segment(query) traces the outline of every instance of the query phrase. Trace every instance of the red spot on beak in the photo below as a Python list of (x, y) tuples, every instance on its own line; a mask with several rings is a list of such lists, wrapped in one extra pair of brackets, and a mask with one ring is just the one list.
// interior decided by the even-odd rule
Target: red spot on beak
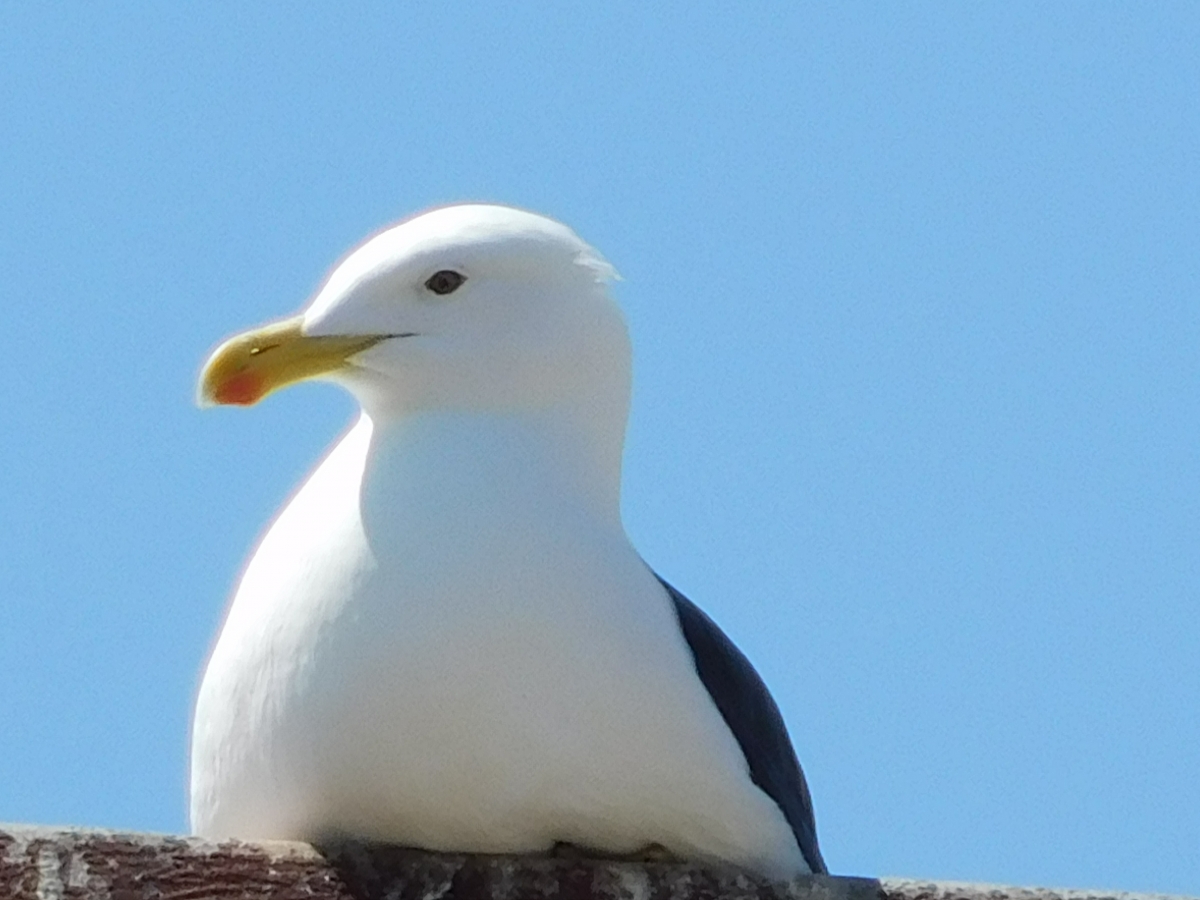
[(263, 395), (263, 380), (255, 374), (248, 372), (242, 372), (232, 376), (215, 388), (214, 397), (217, 403), (229, 405), (251, 405), (257, 402)]

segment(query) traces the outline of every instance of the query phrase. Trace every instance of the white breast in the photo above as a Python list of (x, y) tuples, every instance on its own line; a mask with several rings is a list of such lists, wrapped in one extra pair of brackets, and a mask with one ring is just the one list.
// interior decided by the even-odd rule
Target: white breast
[(245, 571), (202, 682), (192, 735), (192, 829), (207, 837), (314, 839), (340, 834), (435, 849), (486, 852), (537, 851), (561, 840), (620, 854), (658, 842), (681, 856), (720, 858), (784, 878), (807, 869), (779, 808), (750, 781), (745, 760), (698, 678), (667, 596), (628, 542), (619, 522), (574, 499), (522, 431), (502, 428), (483, 435), (446, 420), (379, 435), (365, 416), (340, 443), (275, 521)]

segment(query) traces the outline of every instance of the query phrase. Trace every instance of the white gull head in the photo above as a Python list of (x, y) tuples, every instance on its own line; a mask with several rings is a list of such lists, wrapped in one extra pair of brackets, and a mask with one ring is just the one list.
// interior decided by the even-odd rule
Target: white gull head
[[(355, 249), (336, 266), (304, 314), (304, 331), (309, 335), (397, 334), (359, 354), (342, 379), (369, 412), (377, 415), (429, 408), (464, 410), (525, 411), (579, 402), (624, 406), (628, 387), (629, 347), (622, 315), (604, 288), (616, 271), (567, 227), (539, 215), (498, 205), (456, 205), (433, 210), (380, 232)], [(613, 397), (598, 398), (600, 386)], [(607, 418), (619, 410), (602, 410)]]

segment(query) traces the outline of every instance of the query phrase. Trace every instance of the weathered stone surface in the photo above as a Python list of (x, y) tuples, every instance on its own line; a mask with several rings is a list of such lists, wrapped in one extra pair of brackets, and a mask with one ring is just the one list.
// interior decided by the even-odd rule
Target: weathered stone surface
[(1111, 900), (1133, 900), (1136, 895), (1031, 890), (977, 885), (814, 876), (774, 885), (737, 870), (664, 862), (627, 862), (574, 857), (500, 856), (430, 853), (402, 848), (349, 844), (318, 851), (306, 844), (279, 842), (257, 843), (214, 843), (194, 838), (0, 825), (0, 900), (199, 900), (203, 898), (305, 900)]
[(956, 882), (935, 882), (895, 879), (881, 879), (881, 887), (885, 900), (1189, 900), (1185, 898), (1173, 895), (1087, 890), (1057, 889)]
[(814, 877), (774, 886), (740, 871), (664, 862), (635, 863), (585, 858), (438, 854), (393, 847), (348, 844), (319, 852), (305, 843), (213, 843), (193, 838), (0, 826), (0, 898), (18, 900), (198, 900), (202, 898), (309, 898), (319, 900), (637, 900), (879, 900), (879, 883), (869, 879)]

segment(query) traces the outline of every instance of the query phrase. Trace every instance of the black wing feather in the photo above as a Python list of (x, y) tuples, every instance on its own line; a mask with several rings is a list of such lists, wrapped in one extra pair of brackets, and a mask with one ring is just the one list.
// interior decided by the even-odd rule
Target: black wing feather
[(810, 793), (778, 707), (750, 662), (712, 620), (691, 601), (656, 574), (672, 599), (682, 631), (693, 655), (697, 673), (746, 758), (752, 781), (777, 803), (791, 827), (804, 857), (813, 873), (829, 873), (819, 850)]

